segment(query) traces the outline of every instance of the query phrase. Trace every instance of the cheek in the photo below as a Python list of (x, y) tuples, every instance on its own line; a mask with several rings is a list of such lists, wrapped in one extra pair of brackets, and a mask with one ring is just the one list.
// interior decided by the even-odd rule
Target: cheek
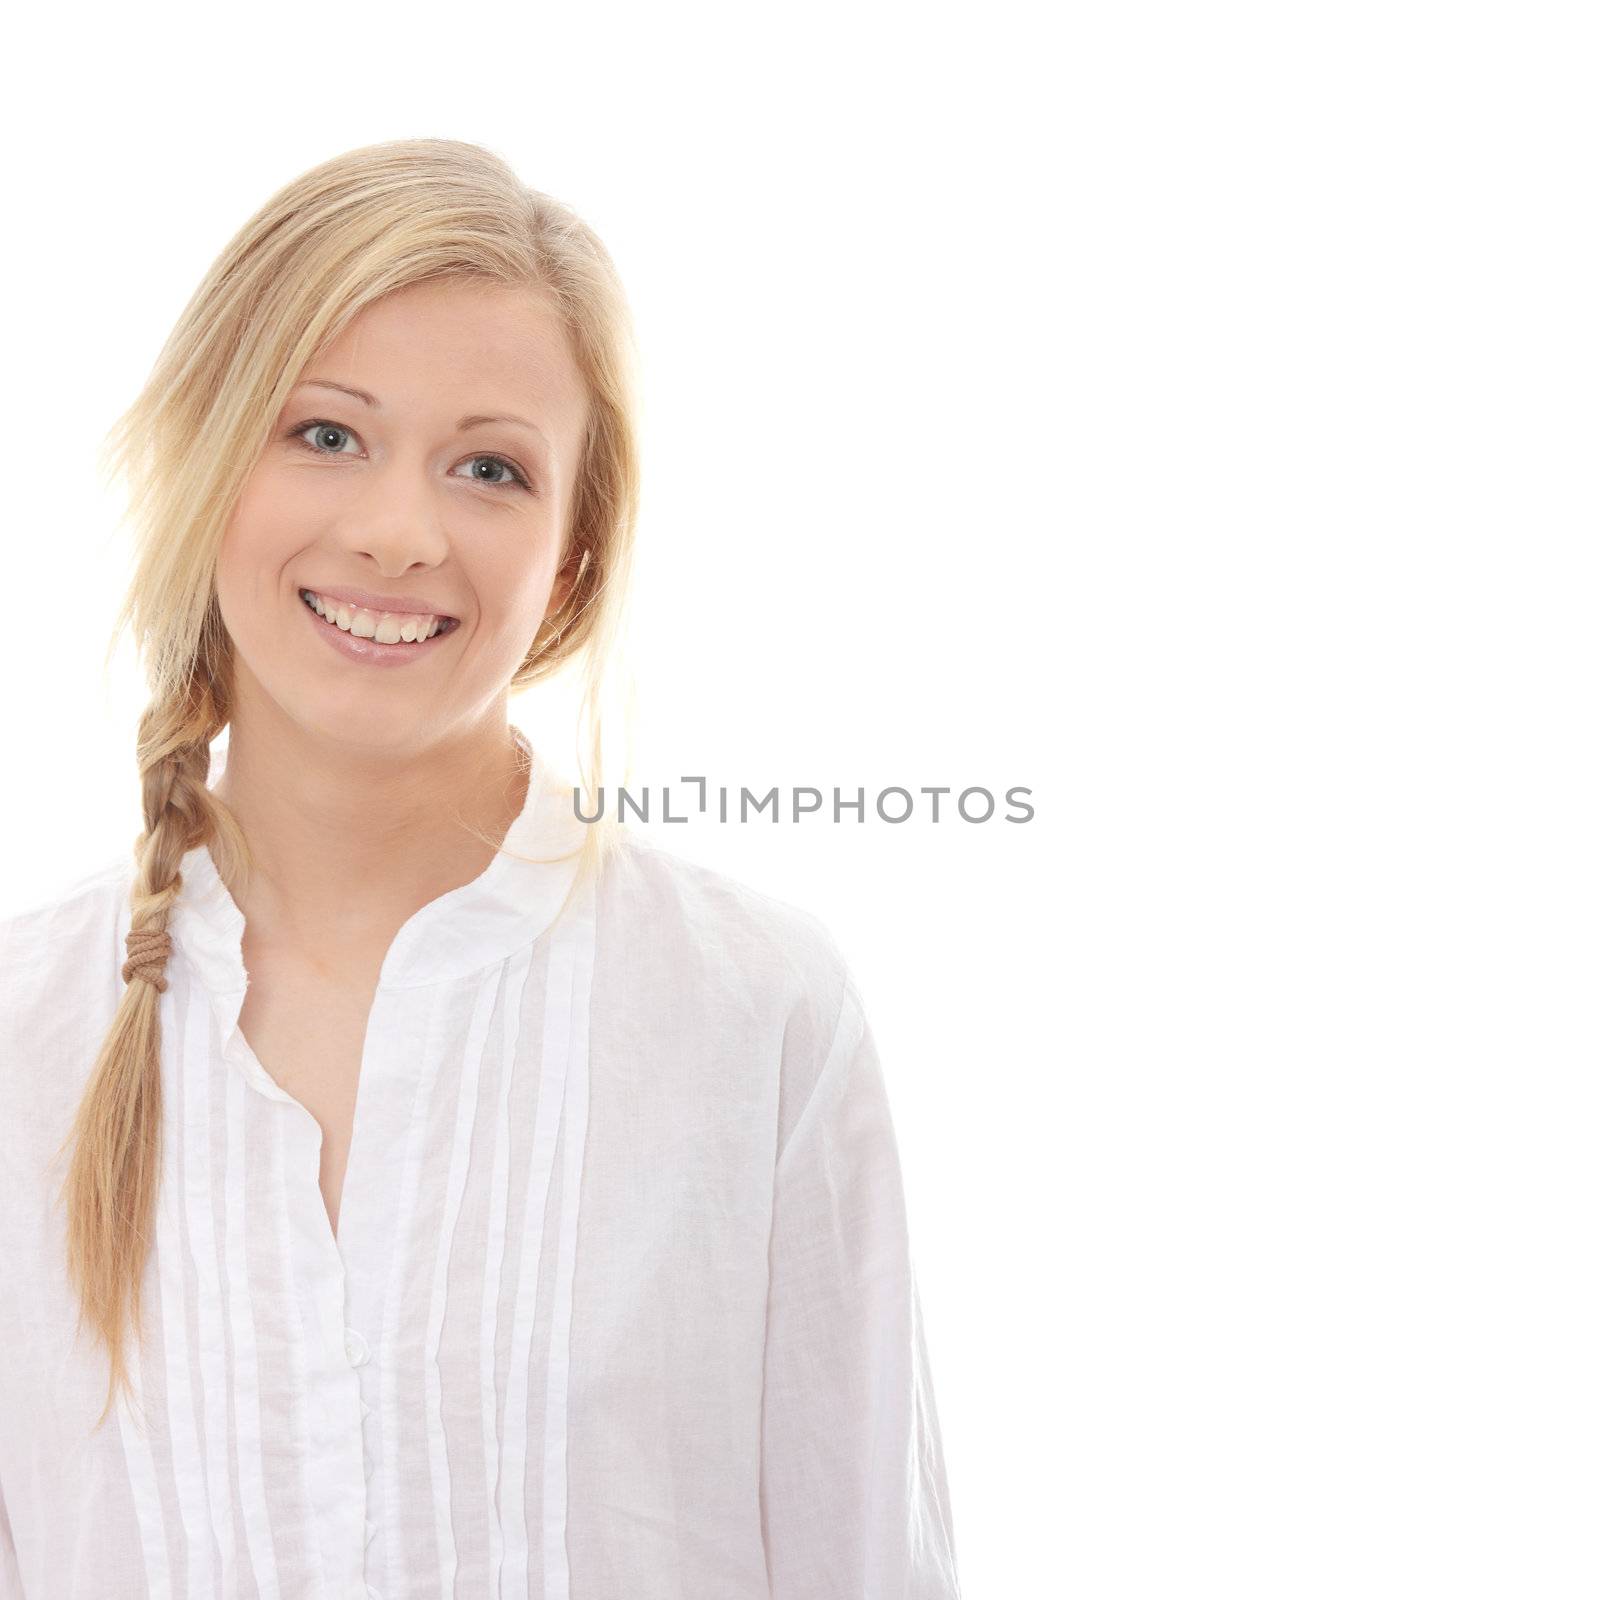
[(304, 524), (265, 473), (259, 473), (247, 483), (226, 526), (218, 549), (216, 583), (220, 607), (231, 630), (250, 633), (254, 609), (277, 601), (283, 573), (303, 543), (293, 531)]
[(269, 538), (274, 519), (270, 516), (269, 501), (261, 477), (259, 473), (246, 484), (228, 522), (219, 550), (218, 567), (241, 576), (254, 564)]
[(215, 579), (220, 608), (231, 632), (238, 626), (240, 605), (248, 593), (248, 553), (250, 546), (249, 527), (237, 511), (228, 524), (218, 551)]
[(463, 555), (464, 562), (476, 558), (472, 571), (472, 579), (476, 592), (485, 597), (485, 607), (509, 619), (541, 605), (554, 580), (556, 562), (546, 539), (530, 538), (486, 547), (470, 556)]
[(553, 559), (543, 553), (530, 559), (525, 553), (507, 552), (496, 558), (480, 560), (470, 569), (470, 586), (478, 601), (481, 630), (493, 639), (496, 654), (511, 658), (524, 654), (550, 603), (550, 594), (555, 574)]

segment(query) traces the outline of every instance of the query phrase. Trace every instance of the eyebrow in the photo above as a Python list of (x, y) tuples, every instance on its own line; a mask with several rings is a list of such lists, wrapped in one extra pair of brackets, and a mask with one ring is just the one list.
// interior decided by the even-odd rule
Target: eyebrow
[[(537, 425), (526, 419), (510, 414), (481, 414), (473, 413), (459, 418), (456, 431), (463, 431), (476, 426), (498, 422), (508, 423), (526, 428), (538, 436), (552, 456), (556, 453), (548, 438)], [(381, 404), (375, 397), (360, 389), (326, 380), (306, 379), (295, 387), (315, 386), (332, 389), (350, 396), (376, 409), (381, 409)]]

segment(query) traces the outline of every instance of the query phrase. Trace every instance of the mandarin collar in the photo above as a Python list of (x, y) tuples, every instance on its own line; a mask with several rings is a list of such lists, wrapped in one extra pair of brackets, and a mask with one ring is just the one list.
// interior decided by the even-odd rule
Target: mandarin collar
[[(411, 915), (400, 928), (383, 960), (377, 989), (407, 988), (459, 977), (489, 966), (531, 943), (555, 920), (575, 876), (584, 825), (574, 814), (571, 783), (550, 770), (519, 729), (511, 730), (530, 760), (529, 782), (522, 809), (509, 827), (500, 850), (476, 878), (433, 899)], [(249, 982), (242, 956), (245, 919), (217, 869), (207, 844), (186, 851), (181, 861), (182, 883), (167, 924), (174, 941), (213, 992), (243, 994)], [(563, 860), (524, 862), (516, 856), (550, 857), (575, 852)], [(221, 775), (221, 766), (207, 786), (213, 789)]]

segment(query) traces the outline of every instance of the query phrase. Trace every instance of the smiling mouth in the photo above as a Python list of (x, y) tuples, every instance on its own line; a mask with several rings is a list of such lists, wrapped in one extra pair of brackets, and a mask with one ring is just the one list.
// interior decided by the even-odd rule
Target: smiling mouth
[(329, 625), (337, 627), (355, 637), (366, 638), (380, 644), (421, 643), (459, 627), (459, 619), (431, 614), (382, 612), (325, 599), (313, 591), (301, 588), (298, 592), (303, 603)]

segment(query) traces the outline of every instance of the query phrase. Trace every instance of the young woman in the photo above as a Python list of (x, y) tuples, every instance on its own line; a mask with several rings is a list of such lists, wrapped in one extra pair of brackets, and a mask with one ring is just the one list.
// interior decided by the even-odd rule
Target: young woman
[(597, 688), (625, 589), (638, 497), (630, 333), (612, 262), (588, 226), (475, 145), (422, 139), (370, 146), (324, 164), (284, 188), (235, 237), (193, 297), (114, 444), (134, 491), (139, 558), (125, 609), (151, 675), (137, 743), (145, 825), (133, 853), (0, 926), (0, 1252), (9, 1281), (0, 1312), (0, 1596), (525, 1597), (946, 1597), (958, 1594), (945, 1475), (884, 1081), (858, 990), (818, 920), (623, 830), (579, 821), (571, 788), (508, 720), (508, 696), (570, 662), (586, 671), (598, 780)]

